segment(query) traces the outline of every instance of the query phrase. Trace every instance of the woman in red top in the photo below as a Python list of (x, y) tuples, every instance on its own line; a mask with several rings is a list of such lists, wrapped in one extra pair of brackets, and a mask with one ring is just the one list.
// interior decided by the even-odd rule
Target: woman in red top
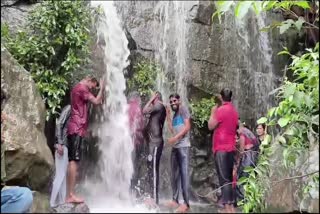
[[(244, 172), (244, 169), (249, 166), (254, 167), (256, 166), (257, 159), (259, 152), (259, 142), (258, 140), (252, 132), (239, 121), (239, 127), (238, 131), (239, 137), (239, 142), (240, 146), (239, 153), (238, 157), (236, 158), (236, 162), (234, 170), (234, 177), (236, 173), (237, 180), (242, 177), (247, 177), (248, 173)], [(236, 188), (236, 201), (241, 200), (244, 198), (243, 189), (242, 185), (237, 185)]]

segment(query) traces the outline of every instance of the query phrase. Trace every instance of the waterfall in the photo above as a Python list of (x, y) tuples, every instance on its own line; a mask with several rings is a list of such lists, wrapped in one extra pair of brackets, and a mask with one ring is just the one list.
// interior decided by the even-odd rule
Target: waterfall
[(132, 199), (130, 193), (130, 184), (133, 171), (133, 166), (131, 157), (133, 149), (133, 145), (129, 131), (129, 121), (127, 115), (127, 100), (124, 93), (126, 85), (125, 84), (124, 71), (129, 64), (128, 57), (130, 53), (128, 49), (128, 41), (124, 32), (113, 1), (92, 1), (92, 6), (100, 6), (104, 14), (100, 16), (100, 18), (97, 29), (97, 38), (105, 40), (104, 55), (104, 62), (107, 68), (104, 75), (106, 82), (106, 100), (103, 106), (103, 115), (101, 117), (102, 123), (98, 125), (99, 148), (101, 155), (99, 162), (101, 179), (93, 181), (88, 180), (84, 185), (87, 193), (86, 199), (91, 212), (132, 212)]
[(154, 11), (159, 17), (159, 29), (156, 30), (159, 32), (155, 37), (154, 42), (156, 44), (155, 57), (156, 61), (163, 67), (163, 73), (158, 74), (157, 81), (157, 88), (164, 96), (166, 102), (170, 93), (177, 92), (181, 97), (184, 103), (187, 104), (187, 87), (189, 71), (188, 65), (188, 35), (189, 31), (188, 18), (188, 14), (193, 5), (197, 4), (198, 1), (159, 1)]

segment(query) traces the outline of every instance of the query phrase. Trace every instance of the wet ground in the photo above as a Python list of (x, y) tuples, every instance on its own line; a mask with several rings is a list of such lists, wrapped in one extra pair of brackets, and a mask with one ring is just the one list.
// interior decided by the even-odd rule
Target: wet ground
[[(191, 204), (190, 207), (190, 211), (189, 209), (188, 213), (217, 213), (218, 211), (217, 207), (207, 204)], [(160, 212), (167, 213), (174, 213), (174, 209), (170, 209), (165, 207), (166, 206), (160, 205)]]

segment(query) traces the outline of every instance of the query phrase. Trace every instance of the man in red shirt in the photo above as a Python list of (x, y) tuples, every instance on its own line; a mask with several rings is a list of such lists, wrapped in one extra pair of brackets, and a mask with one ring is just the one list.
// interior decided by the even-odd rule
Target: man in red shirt
[(69, 160), (68, 169), (67, 190), (66, 203), (80, 203), (84, 202), (84, 200), (75, 196), (74, 192), (77, 172), (78, 170), (78, 163), (80, 160), (80, 149), (82, 140), (86, 134), (88, 123), (88, 103), (90, 102), (96, 105), (102, 104), (102, 99), (104, 87), (104, 80), (100, 80), (100, 89), (98, 94), (96, 97), (89, 91), (92, 89), (98, 87), (98, 82), (95, 78), (87, 77), (74, 86), (71, 92), (71, 111), (67, 129), (68, 141), (68, 152)]
[(229, 88), (224, 88), (220, 93), (219, 99), (221, 99), (221, 106), (214, 106), (212, 109), (210, 118), (208, 122), (208, 126), (209, 130), (214, 130), (212, 146), (216, 167), (217, 172), (219, 177), (219, 181), (221, 188), (222, 194), (221, 201), (224, 206), (226, 212), (234, 212), (234, 199), (232, 185), (234, 158), (236, 146), (236, 134), (238, 122), (238, 113), (234, 106), (233, 106), (231, 102), (232, 92)]

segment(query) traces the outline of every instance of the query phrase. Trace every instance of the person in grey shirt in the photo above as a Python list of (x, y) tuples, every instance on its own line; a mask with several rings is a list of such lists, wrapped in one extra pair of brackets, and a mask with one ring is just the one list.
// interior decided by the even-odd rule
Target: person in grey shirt
[[(171, 182), (173, 194), (172, 201), (168, 202), (167, 205), (172, 208), (178, 207), (176, 212), (185, 212), (189, 210), (189, 171), (188, 167), (189, 163), (189, 155), (190, 141), (189, 132), (191, 128), (190, 115), (189, 111), (186, 107), (181, 105), (180, 96), (176, 93), (169, 96), (170, 104), (171, 108), (174, 113), (172, 120), (170, 114), (170, 109), (167, 108), (167, 118), (169, 129), (174, 136), (168, 139), (169, 144), (173, 145), (171, 156)], [(182, 192), (184, 203), (179, 206), (179, 191), (180, 185), (181, 183)]]
[(66, 180), (68, 163), (68, 159), (67, 136), (67, 125), (70, 117), (71, 107), (72, 106), (68, 105), (63, 108), (59, 117), (56, 122), (56, 137), (55, 150), (56, 148), (55, 155), (55, 177), (53, 183), (51, 195), (50, 200), (50, 206), (55, 207), (61, 204), (65, 203), (66, 193)]

